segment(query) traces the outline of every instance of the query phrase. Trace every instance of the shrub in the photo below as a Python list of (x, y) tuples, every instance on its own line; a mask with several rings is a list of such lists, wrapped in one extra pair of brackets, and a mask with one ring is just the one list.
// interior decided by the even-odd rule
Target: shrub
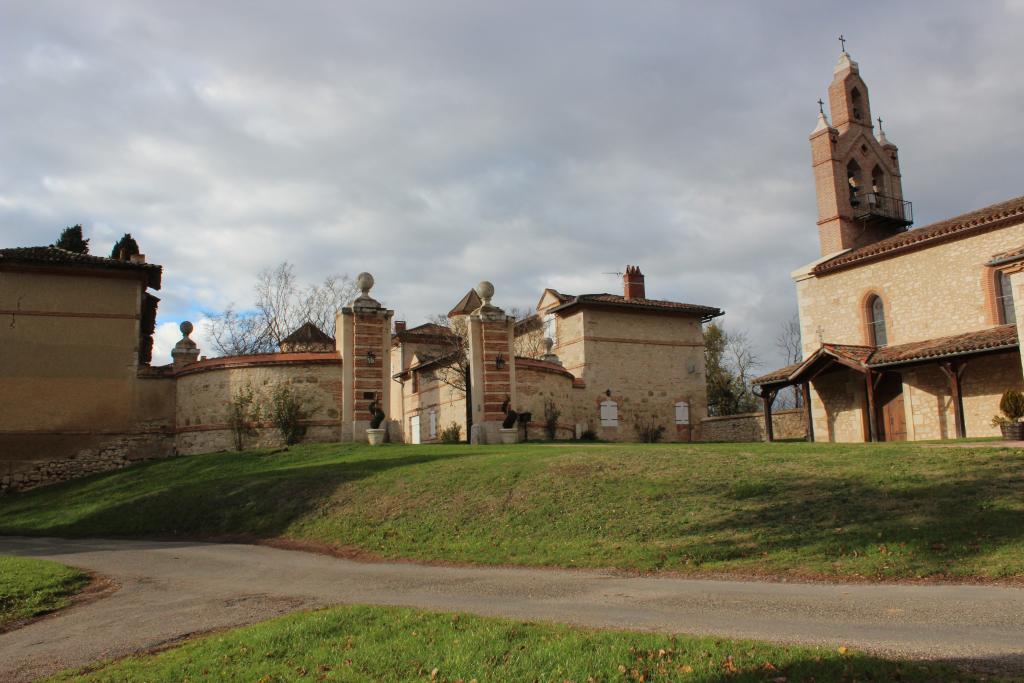
[(453, 421), (450, 425), (441, 431), (440, 438), (443, 443), (459, 443), (461, 440), (461, 425)]
[(655, 443), (661, 440), (665, 431), (665, 427), (661, 425), (657, 425), (652, 421), (642, 422), (638, 420), (635, 426), (635, 430), (640, 441), (646, 443)]
[(554, 440), (556, 436), (558, 419), (561, 413), (554, 401), (549, 399), (544, 402), (544, 430), (549, 440)]
[(271, 420), (280, 433), (286, 445), (295, 445), (305, 433), (305, 427), (299, 424), (304, 415), (300, 398), (292, 386), (283, 383), (277, 385), (274, 389), (271, 396)]
[(235, 449), (239, 451), (243, 450), (245, 436), (256, 433), (254, 427), (259, 419), (259, 406), (255, 399), (255, 395), (251, 386), (247, 385), (236, 392), (228, 403), (228, 417), (227, 421), (233, 434)]
[(1002, 396), (999, 407), (1002, 412), (1009, 422), (1018, 422), (1024, 415), (1024, 394), (1015, 390), (1007, 390)]
[(599, 440), (597, 432), (593, 428), (588, 428), (581, 433), (578, 440), (580, 441), (595, 442)]
[(370, 425), (370, 429), (379, 429), (386, 416), (383, 410), (382, 410), (378, 401), (374, 400), (369, 407), (369, 412), (371, 416)]
[(511, 408), (511, 401), (509, 397), (506, 398), (502, 405), (502, 410), (505, 415), (501, 426), (505, 429), (509, 429), (515, 426), (519, 414)]

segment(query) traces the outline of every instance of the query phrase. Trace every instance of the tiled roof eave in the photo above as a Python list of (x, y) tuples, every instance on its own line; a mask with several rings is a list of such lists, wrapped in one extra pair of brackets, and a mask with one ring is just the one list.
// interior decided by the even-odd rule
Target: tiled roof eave
[(1019, 348), (1019, 342), (1014, 342), (995, 346), (966, 350), (962, 350), (890, 361), (882, 362), (869, 362), (867, 366), (872, 369), (889, 367), (902, 366), (931, 362), (952, 358), (967, 356), (972, 356), (1011, 350)]
[(816, 275), (824, 275), (883, 259), (917, 249), (930, 247), (1003, 227), (1008, 224), (1024, 220), (1024, 196), (1013, 199), (926, 226), (907, 231), (895, 237), (851, 251), (819, 264), (811, 272)]

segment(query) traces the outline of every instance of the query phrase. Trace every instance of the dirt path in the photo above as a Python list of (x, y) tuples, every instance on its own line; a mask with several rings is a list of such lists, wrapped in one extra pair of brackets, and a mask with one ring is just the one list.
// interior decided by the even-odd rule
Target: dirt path
[(121, 589), (109, 597), (81, 605), (0, 636), (0, 681), (24, 681), (62, 669), (173, 643), (196, 633), (255, 622), (297, 609), (342, 603), (397, 605), (585, 625), (847, 646), (891, 654), (934, 659), (975, 660), (989, 666), (1024, 671), (1024, 589), (998, 586), (837, 585), (698, 580), (618, 576), (609, 572), (449, 567), (357, 562), (315, 554), (250, 545), (213, 543), (0, 538), (0, 553), (45, 558), (100, 573), (116, 581)]

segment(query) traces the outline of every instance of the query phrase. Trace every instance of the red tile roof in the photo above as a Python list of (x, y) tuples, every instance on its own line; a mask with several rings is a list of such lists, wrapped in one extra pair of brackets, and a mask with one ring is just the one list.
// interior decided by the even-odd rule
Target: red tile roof
[(162, 266), (148, 263), (137, 263), (68, 251), (54, 246), (40, 246), (36, 247), (0, 248), (0, 267), (10, 264), (17, 265), (66, 267), (74, 268), (134, 271), (145, 276), (148, 287), (159, 290), (161, 285)]
[(843, 357), (866, 369), (904, 365), (932, 360), (1019, 348), (1016, 325), (1010, 324), (962, 334), (878, 348), (863, 346), (825, 344), (805, 361), (776, 370), (754, 379), (752, 384), (761, 385), (781, 383), (796, 379), (793, 374), (808, 364), (811, 359), (826, 354)]
[(975, 233), (999, 227), (1006, 223), (1024, 220), (1024, 196), (1022, 196), (926, 226), (910, 230), (871, 244), (841, 254), (814, 267), (813, 272), (820, 275), (856, 265), (862, 262), (876, 260), (898, 254), (912, 249), (931, 245), (968, 236)]
[(722, 315), (723, 311), (717, 308), (680, 302), (642, 298), (635, 298), (627, 299), (623, 296), (605, 293), (599, 294), (586, 294), (574, 296), (558, 294), (563, 303), (553, 308), (548, 312), (562, 310), (579, 305), (587, 305), (607, 307), (619, 307), (637, 310), (645, 310), (700, 316), (703, 319), (709, 319)]
[(868, 364), (871, 368), (896, 364), (1005, 349), (1018, 348), (1017, 325), (1010, 324), (979, 331), (929, 340), (879, 348), (872, 353)]

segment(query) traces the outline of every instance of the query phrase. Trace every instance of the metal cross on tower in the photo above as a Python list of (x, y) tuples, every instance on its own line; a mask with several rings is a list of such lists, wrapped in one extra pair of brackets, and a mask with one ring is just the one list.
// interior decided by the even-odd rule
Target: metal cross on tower
[(841, 43), (843, 53), (844, 51), (845, 53), (845, 42), (846, 40), (842, 34), (841, 34), (838, 39)]
[(819, 110), (822, 115), (824, 114), (823, 108), (824, 102), (819, 98), (820, 99), (816, 102), (819, 104)]

